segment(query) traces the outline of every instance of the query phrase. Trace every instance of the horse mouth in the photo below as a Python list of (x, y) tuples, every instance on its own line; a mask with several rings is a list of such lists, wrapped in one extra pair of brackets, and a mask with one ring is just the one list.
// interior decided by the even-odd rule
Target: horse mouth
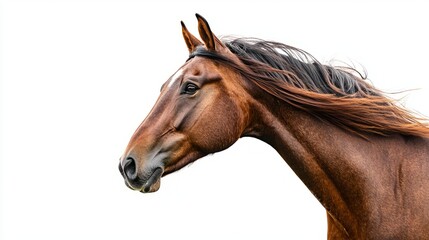
[(140, 192), (145, 193), (155, 192), (155, 191), (159, 190), (160, 186), (161, 179), (163, 172), (162, 168), (158, 167), (159, 168), (156, 168), (147, 180), (143, 185), (143, 186), (140, 191)]

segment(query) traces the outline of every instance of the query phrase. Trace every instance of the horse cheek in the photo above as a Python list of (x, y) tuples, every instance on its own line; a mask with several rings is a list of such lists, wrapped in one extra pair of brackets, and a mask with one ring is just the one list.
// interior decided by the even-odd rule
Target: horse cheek
[(238, 124), (239, 120), (238, 108), (226, 101), (222, 101), (206, 109), (198, 121), (198, 125), (193, 135), (197, 147), (206, 153), (214, 153), (223, 150), (227, 148), (237, 141), (240, 135)]

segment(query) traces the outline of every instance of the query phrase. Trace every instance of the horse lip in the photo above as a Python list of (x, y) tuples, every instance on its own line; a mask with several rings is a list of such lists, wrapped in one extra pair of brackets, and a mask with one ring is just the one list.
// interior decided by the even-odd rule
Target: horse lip
[(151, 175), (143, 186), (141, 190), (141, 192), (146, 193), (150, 192), (154, 192), (158, 190), (160, 186), (160, 180), (162, 176), (163, 172), (163, 170), (160, 166), (153, 171)]

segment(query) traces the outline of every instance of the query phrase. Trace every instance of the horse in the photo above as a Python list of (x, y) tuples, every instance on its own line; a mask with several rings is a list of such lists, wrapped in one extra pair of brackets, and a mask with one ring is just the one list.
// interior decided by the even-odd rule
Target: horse
[(254, 137), (267, 143), (274, 148), (326, 209), (328, 225), (327, 239), (429, 239), (429, 125), (426, 119), (406, 109), (382, 91), (373, 87), (356, 69), (322, 64), (311, 55), (303, 50), (281, 43), (254, 38), (242, 38), (220, 39), (212, 32), (208, 23), (202, 16), (196, 14), (201, 41), (188, 31), (185, 24), (181, 22), (184, 40), (189, 51), (189, 58), (162, 86), (160, 95), (152, 109), (132, 136), (120, 160), (119, 169), (128, 188), (145, 193), (158, 191), (162, 178), (209, 154), (225, 150), (242, 137)]

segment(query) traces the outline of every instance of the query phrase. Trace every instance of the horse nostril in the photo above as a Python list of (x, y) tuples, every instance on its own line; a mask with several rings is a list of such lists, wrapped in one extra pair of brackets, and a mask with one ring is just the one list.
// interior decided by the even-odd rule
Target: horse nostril
[(137, 178), (137, 174), (136, 163), (134, 159), (130, 157), (129, 157), (124, 160), (123, 167), (124, 174), (128, 179), (129, 180), (136, 180)]

